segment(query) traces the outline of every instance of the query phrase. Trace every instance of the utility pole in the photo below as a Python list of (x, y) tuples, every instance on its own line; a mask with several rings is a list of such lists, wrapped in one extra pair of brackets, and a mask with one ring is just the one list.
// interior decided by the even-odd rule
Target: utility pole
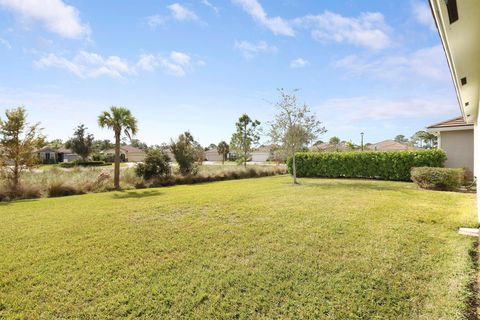
[(364, 132), (359, 133), (361, 134), (361, 151), (364, 151)]

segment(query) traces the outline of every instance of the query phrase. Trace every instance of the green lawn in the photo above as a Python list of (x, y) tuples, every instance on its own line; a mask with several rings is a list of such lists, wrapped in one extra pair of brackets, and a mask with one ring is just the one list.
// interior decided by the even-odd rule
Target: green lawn
[(197, 185), (13, 202), (0, 205), (0, 318), (83, 318), (118, 318), (122, 317), (163, 318), (241, 318), (402, 319), (460, 319), (465, 313), (469, 282), (475, 275), (469, 253), (474, 246), (474, 238), (458, 235), (457, 227), (475, 225), (474, 195), (417, 190), (411, 183), (351, 180), (301, 179), (302, 185), (292, 186), (287, 176), (265, 178), (229, 181)]

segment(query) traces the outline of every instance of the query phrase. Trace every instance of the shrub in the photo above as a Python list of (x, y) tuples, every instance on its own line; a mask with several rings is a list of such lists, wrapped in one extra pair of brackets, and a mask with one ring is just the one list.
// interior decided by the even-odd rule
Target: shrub
[(59, 166), (63, 168), (71, 168), (76, 166), (89, 167), (109, 166), (111, 166), (111, 163), (109, 163), (102, 161), (94, 161), (82, 162), (78, 162), (74, 161), (76, 162), (68, 162), (60, 163)]
[(48, 186), (47, 192), (49, 197), (58, 197), (74, 195), (84, 193), (72, 186), (64, 184), (63, 182), (55, 182)]
[(147, 180), (154, 178), (158, 178), (164, 176), (170, 175), (171, 171), (168, 155), (160, 148), (157, 148), (148, 150), (145, 159), (144, 163), (140, 163), (136, 165), (135, 171), (138, 177), (142, 177)]
[(420, 187), (425, 189), (442, 190), (455, 190), (462, 186), (464, 182), (465, 170), (462, 168), (449, 168), (427, 167), (417, 167), (411, 169), (411, 179)]
[(198, 173), (198, 167), (196, 163), (199, 159), (198, 148), (198, 144), (193, 137), (189, 132), (184, 132), (186, 133), (181, 134), (176, 141), (171, 141), (170, 148), (179, 166), (180, 173), (183, 175), (194, 175)]
[[(403, 181), (410, 181), (410, 172), (412, 167), (443, 167), (446, 157), (445, 152), (439, 149), (434, 149), (430, 150), (394, 151), (382, 152), (378, 151), (356, 152), (314, 152), (296, 153), (297, 176), (302, 177), (328, 177), (335, 178), (339, 177), (354, 178), (368, 178)], [(292, 158), (290, 157), (287, 162), (289, 171), (291, 174), (292, 166)]]

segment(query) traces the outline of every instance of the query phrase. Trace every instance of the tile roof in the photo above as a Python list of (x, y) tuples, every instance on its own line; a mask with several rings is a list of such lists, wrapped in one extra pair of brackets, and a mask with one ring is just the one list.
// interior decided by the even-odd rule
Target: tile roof
[(437, 123), (431, 125), (427, 127), (428, 129), (441, 128), (449, 127), (468, 126), (474, 126), (471, 124), (467, 124), (462, 116), (447, 120)]
[(393, 140), (385, 140), (380, 142), (367, 146), (367, 149), (379, 151), (384, 151), (403, 150), (414, 150), (419, 148), (412, 146)]

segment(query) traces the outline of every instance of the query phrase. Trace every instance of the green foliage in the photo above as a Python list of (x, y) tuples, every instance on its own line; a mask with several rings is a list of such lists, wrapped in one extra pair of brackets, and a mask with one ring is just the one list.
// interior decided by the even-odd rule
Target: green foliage
[(38, 163), (38, 158), (34, 151), (42, 146), (45, 140), (38, 123), (34, 124), (28, 124), (26, 110), (22, 107), (5, 111), (5, 120), (0, 118), (0, 161), (1, 173), (6, 177), (9, 182), (13, 192), (16, 192), (19, 188), (20, 174), (26, 169), (28, 169)]
[(222, 154), (222, 162), (223, 164), (226, 159), (227, 161), (227, 157), (230, 151), (229, 146), (225, 141), (220, 141), (217, 147), (217, 151), (221, 156)]
[(449, 168), (427, 167), (414, 167), (411, 171), (411, 180), (416, 183), (420, 187), (425, 189), (442, 190), (455, 190), (462, 186), (464, 182), (465, 170), (462, 168)]
[(176, 141), (171, 140), (170, 148), (179, 166), (180, 173), (183, 175), (188, 175), (195, 174), (199, 171), (196, 163), (199, 157), (198, 143), (196, 143), (191, 133), (187, 131), (180, 135)]
[(65, 146), (70, 149), (81, 157), (85, 162), (89, 155), (93, 152), (94, 144), (93, 145), (94, 139), (93, 135), (86, 132), (87, 129), (83, 123), (75, 129), (74, 133), (74, 137), (69, 139), (66, 143)]
[(158, 178), (170, 175), (171, 173), (170, 160), (167, 154), (161, 148), (157, 148), (147, 150), (145, 159), (143, 163), (138, 163), (135, 169), (137, 176), (142, 177), (146, 180), (149, 180), (153, 178)]
[(257, 120), (252, 120), (247, 114), (243, 114), (238, 120), (236, 124), (236, 132), (232, 136), (230, 144), (230, 148), (235, 151), (236, 155), (237, 162), (244, 165), (246, 168), (246, 163), (250, 157), (250, 153), (253, 146), (257, 144), (260, 138), (260, 122)]
[[(296, 154), (297, 174), (301, 177), (332, 177), (361, 178), (369, 178), (404, 181), (410, 181), (410, 168), (423, 166), (436, 167), (442, 167), (446, 159), (445, 151), (438, 149), (430, 150), (398, 151), (380, 152), (376, 151), (360, 152), (328, 152), (318, 153), (310, 152)], [(290, 157), (287, 161), (290, 173), (292, 169), (292, 160)]]
[(114, 185), (115, 189), (120, 189), (120, 146), (122, 133), (131, 140), (133, 135), (135, 135), (138, 131), (137, 119), (134, 117), (129, 109), (122, 107), (112, 106), (109, 111), (102, 112), (98, 119), (99, 127), (113, 129), (115, 141), (114, 178)]

